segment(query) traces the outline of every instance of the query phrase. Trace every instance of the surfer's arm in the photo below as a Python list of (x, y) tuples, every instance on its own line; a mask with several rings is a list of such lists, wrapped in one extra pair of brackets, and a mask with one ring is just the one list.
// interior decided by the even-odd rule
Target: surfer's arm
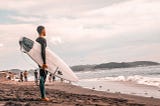
[(45, 45), (42, 44), (41, 47), (41, 55), (43, 62), (42, 68), (44, 69), (49, 67), (46, 65), (46, 49)]
[(40, 38), (39, 38), (35, 40), (37, 41), (37, 43), (38, 41), (41, 46), (41, 56), (43, 63), (43, 65), (38, 67), (47, 68), (46, 61), (46, 41), (44, 39)]
[(41, 55), (43, 62), (43, 64), (46, 64), (46, 49), (45, 44), (42, 43), (41, 46)]

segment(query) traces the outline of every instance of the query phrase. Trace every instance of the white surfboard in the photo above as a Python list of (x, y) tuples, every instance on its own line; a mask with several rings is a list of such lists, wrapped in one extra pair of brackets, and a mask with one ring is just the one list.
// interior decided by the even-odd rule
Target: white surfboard
[[(67, 64), (59, 57), (47, 47), (46, 50), (46, 62), (48, 66), (47, 71), (48, 71), (58, 77), (62, 78), (66, 80), (75, 82), (79, 80), (78, 79), (77, 77)], [(22, 37), (19, 42), (21, 47), (26, 54), (39, 65), (41, 66), (43, 63), (41, 56), (41, 45), (35, 41), (32, 40), (26, 37)]]

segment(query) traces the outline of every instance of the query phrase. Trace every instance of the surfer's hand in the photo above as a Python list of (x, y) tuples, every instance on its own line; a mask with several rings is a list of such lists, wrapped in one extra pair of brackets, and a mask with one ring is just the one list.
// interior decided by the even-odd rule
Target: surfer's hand
[(47, 64), (43, 64), (42, 67), (44, 69), (48, 68)]

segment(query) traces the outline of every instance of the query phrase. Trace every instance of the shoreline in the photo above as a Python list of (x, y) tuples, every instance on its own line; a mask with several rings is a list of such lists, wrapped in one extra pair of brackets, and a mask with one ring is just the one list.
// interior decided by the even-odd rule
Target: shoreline
[(47, 98), (48, 96), (51, 100), (50, 102), (46, 102), (40, 101), (39, 87), (34, 84), (34, 82), (24, 82), (24, 83), (12, 81), (4, 81), (6, 82), (1, 82), (0, 95), (0, 106), (4, 106), (2, 105), (8, 106), (13, 105), (13, 106), (17, 105), (24, 106), (38, 106), (36, 105), (43, 106), (91, 106), (159, 106), (160, 104), (160, 99), (148, 97), (143, 97), (130, 95), (126, 94), (116, 93), (111, 93), (83, 88), (79, 86), (72, 85), (70, 84), (57, 82), (49, 83), (46, 84), (46, 90)]
[(159, 99), (160, 99), (160, 88), (156, 86), (141, 84), (137, 84), (136, 82), (124, 81), (86, 81), (88, 82), (83, 81), (81, 82), (78, 83), (80, 84), (74, 84), (77, 85), (82, 85), (81, 87), (93, 90), (102, 91), (112, 93), (120, 93), (124, 94), (133, 95), (145, 97), (153, 97)]

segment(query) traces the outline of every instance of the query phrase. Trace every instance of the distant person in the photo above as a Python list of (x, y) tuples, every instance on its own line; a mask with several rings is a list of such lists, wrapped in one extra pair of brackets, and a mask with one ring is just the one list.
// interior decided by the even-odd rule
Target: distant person
[(11, 80), (12, 78), (12, 73), (10, 71), (8, 75), (8, 80)]
[(14, 73), (12, 73), (10, 74), (11, 80), (15, 80), (15, 78)]
[(37, 86), (38, 84), (38, 71), (36, 69), (34, 72), (35, 82)]
[(49, 100), (46, 96), (45, 87), (45, 83), (47, 75), (47, 70), (46, 70), (48, 67), (46, 61), (46, 52), (47, 42), (45, 38), (46, 34), (45, 27), (43, 26), (39, 26), (37, 27), (37, 31), (39, 35), (39, 36), (36, 40), (41, 46), (41, 58), (43, 62), (43, 63), (40, 67), (39, 65), (40, 69), (40, 82), (39, 86), (40, 84), (41, 99), (44, 101), (49, 101)]
[[(59, 70), (58, 69), (57, 74), (62, 75), (64, 74)], [(65, 80), (62, 78), (60, 78), (60, 81), (63, 82)]]
[(65, 80), (62, 78), (60, 78), (60, 81), (63, 82)]
[(52, 77), (53, 82), (54, 82), (56, 77), (55, 76), (54, 74)]
[(24, 77), (26, 82), (28, 81), (28, 72), (26, 70), (24, 73)]
[(23, 72), (20, 72), (20, 82), (23, 82)]
[(52, 80), (52, 74), (49, 74), (49, 79), (48, 77), (50, 84)]

